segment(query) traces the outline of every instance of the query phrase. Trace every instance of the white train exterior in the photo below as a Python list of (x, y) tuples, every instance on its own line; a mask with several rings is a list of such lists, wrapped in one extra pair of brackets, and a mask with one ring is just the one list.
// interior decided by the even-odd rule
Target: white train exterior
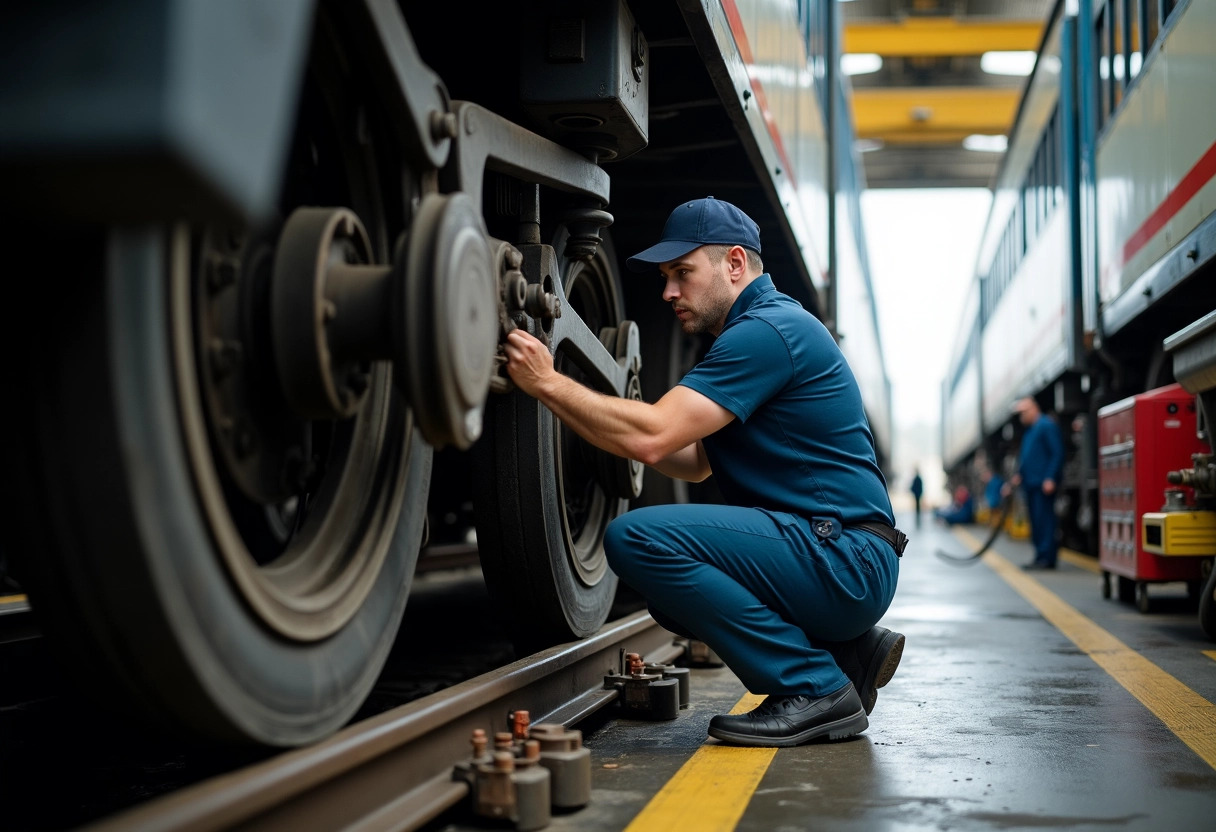
[(657, 277), (622, 276), (620, 259), (651, 244), (672, 207), (707, 194), (736, 203), (761, 224), (764, 260), (776, 283), (837, 331), (863, 391), (881, 465), (890, 456), (890, 402), (858, 203), (864, 182), (854, 156), (839, 58), (839, 12), (829, 0), (609, 0), (424, 3), (371, 0), (259, 3), (242, 0), (59, 0), (0, 11), (0, 150), (6, 242), (19, 261), (10, 308), (41, 322), (35, 340), (10, 327), (4, 345), (25, 359), (10, 381), (4, 553), (46, 628), (89, 682), (143, 714), (214, 740), (281, 746), (305, 744), (339, 729), (363, 703), (393, 643), (419, 562), (435, 549), (472, 540), (503, 626), (522, 650), (585, 637), (603, 626), (618, 588), (602, 554), (603, 527), (633, 503), (690, 499), (687, 489), (648, 472), (637, 465), (598, 454), (505, 380), (494, 354), (507, 328), (524, 325), (547, 338), (561, 367), (602, 392), (651, 400), (671, 386), (698, 355), (661, 300)]
[[(1203, 325), (1216, 307), (1212, 259), (1216, 234), (1216, 126), (1207, 80), (1216, 72), (1216, 53), (1210, 36), (1216, 26), (1216, 3), (1071, 0), (1057, 3), (1046, 25), (1037, 64), (1028, 81), (997, 181), (976, 264), (974, 281), (943, 385), (942, 424), (943, 462), (950, 476), (973, 485), (978, 459), (1009, 469), (1017, 446), (1011, 408), (1016, 398), (1032, 394), (1059, 419), (1069, 440), (1064, 487), (1057, 502), (1065, 543), (1097, 556), (1101, 526), (1098, 424), (1102, 407), (1177, 382), (1196, 397), (1198, 409), (1211, 417), (1211, 327)], [(1199, 459), (1189, 477), (1210, 478), (1209, 460)], [(1200, 509), (1209, 508), (1210, 488), (1196, 491)]]

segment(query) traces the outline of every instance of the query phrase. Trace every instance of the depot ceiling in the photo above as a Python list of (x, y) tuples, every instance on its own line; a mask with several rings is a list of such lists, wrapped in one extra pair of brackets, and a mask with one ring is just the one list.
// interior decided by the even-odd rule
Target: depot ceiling
[(852, 113), (868, 187), (989, 187), (1002, 157), (999, 138), (1009, 132), (1025, 81), (1026, 53), (1038, 49), (1045, 21), (1055, 0), (860, 0), (843, 4), (843, 53), (851, 56)]

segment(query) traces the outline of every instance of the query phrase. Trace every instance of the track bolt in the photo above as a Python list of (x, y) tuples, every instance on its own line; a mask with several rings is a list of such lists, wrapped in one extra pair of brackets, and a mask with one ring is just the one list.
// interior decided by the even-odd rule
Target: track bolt
[(525, 740), (529, 737), (530, 717), (528, 710), (516, 710), (509, 713), (509, 721), (511, 725), (514, 740)]
[(488, 739), (485, 730), (479, 728), (472, 732), (471, 742), (473, 749), (473, 758), (480, 758), (486, 754), (488, 743)]
[(649, 671), (640, 653), (624, 653), (622, 660), (622, 673), (605, 675), (603, 688), (618, 690), (619, 702), (626, 713), (644, 718), (665, 720), (676, 719), (680, 706), (680, 681), (675, 678), (668, 678), (665, 673)]

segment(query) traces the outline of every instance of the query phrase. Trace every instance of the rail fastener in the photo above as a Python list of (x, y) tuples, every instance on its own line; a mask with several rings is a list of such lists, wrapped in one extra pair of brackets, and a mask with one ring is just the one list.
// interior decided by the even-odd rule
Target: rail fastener
[(553, 808), (569, 811), (585, 806), (590, 801), (591, 779), (590, 750), (582, 746), (582, 732), (559, 724), (543, 723), (531, 725), (528, 710), (516, 710), (507, 714), (511, 731), (496, 732), (492, 752), (484, 729), (475, 729), (471, 738), (472, 757), (455, 766), (453, 777), (469, 784), (472, 811), (477, 815), (497, 820), (509, 820), (522, 832), (544, 828), (550, 823)]
[(604, 689), (617, 689), (620, 706), (630, 717), (658, 720), (670, 720), (676, 718), (680, 709), (688, 705), (688, 670), (671, 665), (646, 664), (639, 653), (626, 653), (622, 651), (623, 657), (619, 673), (604, 676)]

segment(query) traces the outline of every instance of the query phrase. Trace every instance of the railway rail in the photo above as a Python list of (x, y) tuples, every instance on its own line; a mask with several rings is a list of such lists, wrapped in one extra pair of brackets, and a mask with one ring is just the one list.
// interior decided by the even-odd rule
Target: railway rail
[(89, 832), (198, 832), (255, 826), (260, 829), (322, 830), (343, 829), (415, 829), (461, 801), (469, 794), (469, 784), (454, 776), (455, 766), (470, 759), (470, 738), (476, 728), (492, 733), (508, 729), (508, 713), (525, 708), (536, 722), (573, 726), (619, 699), (618, 689), (605, 686), (605, 676), (617, 672), (623, 651), (640, 653), (647, 663), (666, 664), (677, 658), (685, 648), (643, 611), (616, 620), (586, 640), (547, 649), (503, 667), (354, 724), (319, 744), (283, 753), (265, 761), (211, 779), (110, 816), (84, 828)]

